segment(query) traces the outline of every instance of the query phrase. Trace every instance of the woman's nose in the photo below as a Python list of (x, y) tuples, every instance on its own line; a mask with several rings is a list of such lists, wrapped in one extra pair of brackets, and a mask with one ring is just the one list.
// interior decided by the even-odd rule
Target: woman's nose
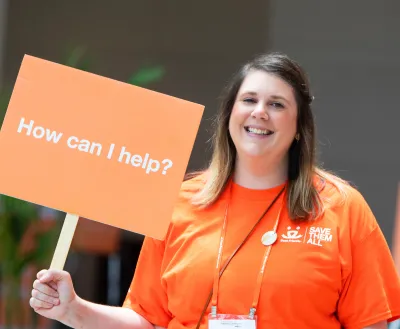
[(268, 120), (269, 117), (265, 105), (260, 102), (261, 103), (258, 103), (251, 114), (252, 117), (255, 118), (259, 119)]

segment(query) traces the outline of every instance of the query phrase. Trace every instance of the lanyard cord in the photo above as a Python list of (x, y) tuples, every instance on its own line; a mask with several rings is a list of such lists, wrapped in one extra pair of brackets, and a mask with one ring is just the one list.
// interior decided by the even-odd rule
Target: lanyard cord
[[(253, 233), (257, 226), (261, 221), (266, 214), (275, 203), (281, 195), (287, 186), (285, 185), (282, 189), (263, 213), (243, 240), (234, 251), (230, 256), (222, 267), (219, 273), (219, 278), (220, 278), (233, 258)], [(200, 316), (195, 329), (199, 329), (202, 320), (206, 312), (213, 295), (213, 287), (212, 287), (206, 302)]]
[[(250, 308), (249, 318), (252, 319), (254, 318), (258, 304), (262, 286), (262, 282), (266, 265), (267, 261), (268, 261), (272, 246), (270, 243), (266, 248), (262, 262), (260, 271), (257, 279), (257, 283), (254, 295), (254, 297), (251, 309)], [(282, 208), (283, 207), (281, 207), (278, 214), (274, 228), (273, 232), (276, 234)]]

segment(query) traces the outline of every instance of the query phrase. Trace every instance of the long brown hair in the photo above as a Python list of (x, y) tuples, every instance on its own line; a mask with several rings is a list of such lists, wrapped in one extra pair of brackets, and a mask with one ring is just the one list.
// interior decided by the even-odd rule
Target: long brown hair
[(223, 92), (221, 103), (218, 113), (213, 123), (214, 131), (212, 138), (213, 153), (210, 164), (207, 170), (207, 179), (205, 185), (191, 200), (194, 205), (204, 208), (215, 202), (225, 188), (235, 168), (236, 150), (228, 129), (231, 112), (239, 89), (244, 79), (250, 71), (260, 70), (277, 76), (291, 85), (294, 91), (298, 109), (297, 124), (297, 130), (300, 136), (299, 140), (295, 139), (289, 149), (288, 186), (286, 195), (289, 215), (292, 219), (301, 220), (314, 219), (322, 214), (324, 210), (324, 205), (315, 182), (315, 178), (320, 178), (322, 182), (328, 180), (334, 184), (345, 198), (345, 181), (326, 171), (316, 165), (316, 132), (314, 118), (311, 107), (312, 99), (308, 80), (304, 71), (297, 63), (284, 54), (276, 53), (272, 53), (259, 56), (244, 65), (234, 76)]

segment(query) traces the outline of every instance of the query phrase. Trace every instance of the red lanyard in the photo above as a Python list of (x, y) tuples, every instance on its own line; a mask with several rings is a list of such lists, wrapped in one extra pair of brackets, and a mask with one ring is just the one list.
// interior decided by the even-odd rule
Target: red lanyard
[[(227, 223), (228, 211), (230, 200), (226, 208), (221, 234), (216, 266), (214, 277), (213, 291), (212, 295), (211, 306), (211, 310), (212, 316), (216, 316), (217, 314), (218, 291), (219, 287), (220, 274), (220, 265), (222, 258), (223, 248), (225, 240), (226, 231)], [(252, 305), (250, 309), (249, 316), (251, 319), (254, 318), (258, 304), (261, 290), (263, 277), (265, 269), (271, 250), (272, 244), (269, 244), (266, 248), (262, 262), (260, 271), (258, 276)], [(268, 207), (256, 223), (250, 232), (251, 233), (279, 197), (285, 188), (285, 186), (277, 196)], [(283, 201), (278, 214), (276, 220), (274, 227), (273, 232), (276, 236), (277, 229), (279, 222), (281, 211), (283, 207), (284, 202)], [(248, 234), (244, 241), (241, 244), (235, 251), (233, 255), (227, 260), (230, 261), (238, 250), (246, 241), (250, 234)], [(227, 264), (223, 267), (226, 268)]]

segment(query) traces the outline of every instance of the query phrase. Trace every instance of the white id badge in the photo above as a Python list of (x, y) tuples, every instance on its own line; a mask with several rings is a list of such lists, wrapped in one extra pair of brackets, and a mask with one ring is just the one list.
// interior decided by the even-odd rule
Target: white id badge
[(257, 318), (256, 316), (251, 320), (248, 315), (240, 315), (222, 314), (218, 314), (215, 316), (209, 313), (208, 320), (208, 329), (257, 329), (256, 322)]

